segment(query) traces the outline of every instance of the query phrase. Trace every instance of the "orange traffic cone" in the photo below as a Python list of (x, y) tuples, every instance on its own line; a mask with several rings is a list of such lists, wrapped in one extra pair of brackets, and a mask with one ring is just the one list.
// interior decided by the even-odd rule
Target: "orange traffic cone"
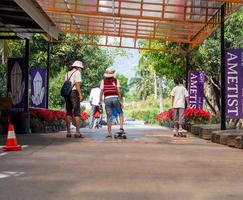
[(18, 151), (22, 149), (20, 145), (17, 144), (16, 136), (15, 135), (14, 128), (13, 124), (9, 124), (8, 129), (8, 135), (7, 139), (6, 144), (3, 148), (4, 151)]

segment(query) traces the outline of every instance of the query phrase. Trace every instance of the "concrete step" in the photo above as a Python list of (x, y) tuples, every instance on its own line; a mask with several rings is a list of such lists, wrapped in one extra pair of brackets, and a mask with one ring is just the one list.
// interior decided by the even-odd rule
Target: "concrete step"
[(243, 149), (243, 135), (240, 135), (236, 137), (235, 140), (236, 142), (235, 147), (241, 149)]
[[(236, 138), (243, 135), (243, 131), (234, 129), (234, 130), (213, 131), (212, 134), (211, 140), (212, 142), (224, 145), (227, 145), (231, 147), (236, 147), (241, 145), (239, 144), (238, 144)], [(238, 138), (239, 142), (240, 143), (240, 139), (239, 140)]]

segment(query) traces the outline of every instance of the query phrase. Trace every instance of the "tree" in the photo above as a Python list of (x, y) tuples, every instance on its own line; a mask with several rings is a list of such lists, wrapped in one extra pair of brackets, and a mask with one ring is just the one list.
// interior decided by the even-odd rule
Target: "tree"
[(60, 109), (64, 108), (64, 97), (63, 99), (60, 95), (60, 83), (63, 83), (66, 70), (63, 68), (58, 74), (57, 76), (52, 78), (50, 82), (49, 97), (49, 104), (50, 108)]
[[(185, 56), (179, 53), (169, 52), (149, 51), (141, 51), (141, 55), (146, 62), (147, 63), (151, 65), (157, 76), (162, 77), (173, 80), (179, 76), (184, 78), (186, 74), (185, 65)], [(153, 41), (152, 44), (153, 47), (167, 50), (168, 49), (172, 50), (178, 48), (178, 44), (177, 44), (170, 42)], [(143, 45), (147, 46), (145, 41)]]
[(117, 72), (116, 77), (119, 81), (122, 94), (123, 97), (126, 97), (128, 92), (129, 92), (128, 78), (121, 74), (118, 74)]
[[(220, 108), (220, 69), (221, 65), (220, 58), (220, 30), (218, 29), (207, 39), (197, 48), (192, 51), (190, 57), (191, 58), (190, 63), (191, 70), (202, 70), (206, 72), (206, 93), (205, 98), (207, 103), (215, 114), (219, 116)], [(157, 75), (164, 77), (168, 80), (172, 80), (179, 76), (185, 79), (186, 75), (185, 64), (185, 58), (183, 55), (175, 53), (166, 53), (151, 51), (142, 51), (142, 55), (147, 62), (151, 63)], [(243, 27), (243, 8), (231, 15), (225, 22), (225, 48), (243, 48), (243, 29), (240, 27)], [(154, 41), (152, 45), (161, 47), (165, 49), (172, 48), (176, 48), (176, 44), (167, 42)], [(146, 41), (140, 44), (142, 45), (146, 45)]]
[(0, 88), (0, 97), (5, 97), (7, 94), (7, 69), (6, 65), (2, 64), (0, 64), (0, 78), (1, 76), (0, 83), (1, 87)]
[(10, 53), (11, 53), (9, 40), (0, 40), (0, 52), (1, 60), (0, 64), (5, 64), (7, 60), (8, 56), (9, 58)]
[(4, 96), (4, 98), (7, 94), (7, 59), (10, 57), (22, 57), (24, 53), (20, 52), (23, 50), (23, 41), (19, 40), (1, 40), (0, 43), (0, 53), (1, 57), (0, 66), (0, 78), (1, 76), (0, 83), (1, 87), (0, 88), (0, 96)]
[[(82, 72), (82, 79), (81, 90), (84, 96), (87, 97), (89, 93), (91, 88), (95, 85), (102, 79), (105, 69), (112, 64), (113, 60), (112, 54), (106, 50), (96, 46), (90, 46), (71, 43), (51, 43), (50, 46), (50, 78), (49, 101), (50, 108), (56, 108), (63, 107), (63, 100), (60, 96), (60, 89), (64, 81), (64, 75), (67, 70), (67, 67), (71, 65), (75, 60), (81, 60), (84, 65), (84, 69)], [(44, 35), (36, 34), (32, 38), (31, 43), (30, 58), (30, 62), (31, 66), (34, 66), (46, 68), (47, 63), (47, 42), (43, 36)], [(83, 36), (83, 40), (89, 40), (93, 37), (94, 42), (99, 37), (91, 36)], [(70, 35), (70, 42), (75, 39), (75, 35)]]
[(139, 64), (137, 67), (135, 77), (130, 80), (130, 87), (136, 88), (135, 89), (135, 91), (139, 97), (140, 100), (146, 100), (148, 96), (152, 95), (154, 92), (154, 77), (153, 70), (151, 66), (147, 61), (145, 57), (141, 56), (140, 61), (139, 59)]
[[(220, 114), (220, 87), (221, 89), (220, 82), (220, 71), (221, 67), (220, 46), (220, 30), (218, 29), (206, 40), (196, 49), (192, 52), (191, 57), (191, 65), (192, 69), (203, 70), (206, 74), (206, 92), (205, 99), (207, 103), (215, 114), (219, 116)], [(226, 20), (225, 25), (225, 48), (243, 48), (243, 29), (239, 27), (243, 27), (243, 7), (237, 12), (235, 13)]]
[[(52, 43), (50, 46), (51, 59), (50, 60), (50, 84), (49, 93), (50, 91), (49, 102), (50, 108), (58, 108), (63, 107), (63, 101), (60, 95), (60, 89), (63, 83), (64, 79), (64, 75), (66, 71), (68, 66), (72, 64), (76, 60), (81, 60), (84, 64), (85, 68), (82, 73), (82, 80), (81, 89), (85, 97), (89, 95), (90, 89), (102, 79), (105, 69), (110, 66), (113, 62), (113, 54), (109, 51), (103, 48), (95, 46), (90, 46), (77, 44), (57, 43)], [(47, 42), (44, 36), (39, 34), (33, 34), (30, 43), (30, 66), (46, 68), (47, 64)], [(10, 41), (9, 46), (11, 52), (9, 52), (9, 56), (16, 57), (23, 57), (25, 52), (24, 49), (24, 43), (21, 39), (17, 41)], [(1, 94), (6, 94), (6, 87), (7, 81), (1, 79), (2, 86), (0, 90)], [(0, 65), (0, 75), (6, 75), (6, 65)], [(83, 36), (83, 39), (88, 40), (92, 37), (94, 37), (94, 41), (100, 37), (92, 36)]]

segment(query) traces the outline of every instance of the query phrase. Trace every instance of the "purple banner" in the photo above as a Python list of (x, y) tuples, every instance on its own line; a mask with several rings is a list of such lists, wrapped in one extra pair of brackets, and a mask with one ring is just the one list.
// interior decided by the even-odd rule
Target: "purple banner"
[(47, 73), (46, 69), (36, 67), (31, 69), (31, 107), (42, 108), (46, 108), (46, 77)]
[(8, 96), (12, 98), (12, 106), (11, 111), (16, 112), (23, 112), (25, 111), (25, 107), (27, 102), (25, 98), (26, 96), (25, 91), (26, 93), (26, 81), (27, 77), (25, 76), (29, 73), (27, 73), (27, 69), (26, 62), (24, 58), (9, 58), (8, 61), (7, 84), (7, 88)]
[(190, 107), (193, 108), (198, 108), (202, 109), (203, 107), (204, 90), (204, 86), (205, 74), (204, 72), (198, 71), (194, 72), (190, 71), (189, 74), (189, 87), (188, 85), (189, 93), (189, 99)]
[(226, 118), (232, 118), (230, 119), (239, 118), (243, 118), (243, 49), (227, 49), (225, 52), (225, 88), (226, 96), (225, 100), (226, 110)]

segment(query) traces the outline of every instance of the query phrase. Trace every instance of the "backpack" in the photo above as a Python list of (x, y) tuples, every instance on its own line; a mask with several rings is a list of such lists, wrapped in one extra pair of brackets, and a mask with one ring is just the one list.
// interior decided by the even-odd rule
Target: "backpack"
[[(64, 83), (60, 91), (61, 96), (65, 98), (69, 97), (70, 93), (71, 95), (72, 89), (74, 85), (72, 87), (72, 81), (71, 83), (70, 79), (72, 76), (76, 71), (74, 71), (71, 75)], [(68, 73), (67, 76), (68, 78)]]

